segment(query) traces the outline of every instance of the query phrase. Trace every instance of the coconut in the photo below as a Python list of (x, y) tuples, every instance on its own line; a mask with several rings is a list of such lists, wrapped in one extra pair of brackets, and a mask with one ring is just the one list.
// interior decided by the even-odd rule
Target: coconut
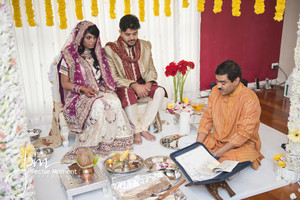
[(92, 152), (90, 148), (83, 148), (79, 150), (76, 158), (77, 164), (78, 164), (80, 168), (88, 168), (93, 166), (94, 162), (94, 157)]

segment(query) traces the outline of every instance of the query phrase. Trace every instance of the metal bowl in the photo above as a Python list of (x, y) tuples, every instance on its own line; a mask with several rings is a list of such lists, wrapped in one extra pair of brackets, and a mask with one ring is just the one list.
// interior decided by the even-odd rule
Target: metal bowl
[(54, 150), (52, 148), (48, 147), (37, 147), (35, 153), (34, 158), (36, 159), (45, 160), (46, 158), (47, 162), (52, 156)]
[(179, 170), (175, 169), (163, 169), (159, 171), (163, 171), (164, 174), (171, 180), (176, 180), (180, 178), (181, 178), (182, 174)]
[(29, 133), (30, 137), (31, 140), (35, 140), (39, 138), (41, 133), (41, 130), (39, 129), (30, 129), (26, 131)]

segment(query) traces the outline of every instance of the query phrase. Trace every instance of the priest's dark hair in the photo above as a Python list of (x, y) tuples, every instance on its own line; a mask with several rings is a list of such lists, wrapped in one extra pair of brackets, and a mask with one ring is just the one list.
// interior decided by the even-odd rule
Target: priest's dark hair
[(241, 78), (242, 74), (240, 66), (238, 64), (231, 60), (227, 60), (218, 65), (218, 66), (215, 72), (216, 75), (222, 75), (227, 74), (228, 79), (232, 82), (238, 77), (239, 77), (241, 81)]

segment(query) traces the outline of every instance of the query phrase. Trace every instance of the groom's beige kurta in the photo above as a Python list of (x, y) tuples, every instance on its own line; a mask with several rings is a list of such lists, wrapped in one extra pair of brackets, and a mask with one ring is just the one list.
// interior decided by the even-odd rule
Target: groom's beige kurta
[[(117, 87), (122, 87), (129, 88), (130, 84), (136, 82), (133, 80), (128, 79), (125, 73), (123, 66), (122, 61), (118, 54), (111, 49), (107, 44), (104, 49), (106, 56), (107, 61), (109, 66), (111, 70), (112, 75), (114, 79), (117, 84)], [(141, 76), (146, 83), (151, 81), (155, 81), (156, 82), (157, 77), (157, 73), (153, 63), (152, 55), (151, 50), (151, 45), (150, 41), (140, 40), (141, 48), (141, 55), (139, 60), (138, 61), (139, 68), (140, 70)], [(117, 40), (113, 43), (117, 44)], [(129, 51), (127, 47), (126, 49), (128, 51)]]

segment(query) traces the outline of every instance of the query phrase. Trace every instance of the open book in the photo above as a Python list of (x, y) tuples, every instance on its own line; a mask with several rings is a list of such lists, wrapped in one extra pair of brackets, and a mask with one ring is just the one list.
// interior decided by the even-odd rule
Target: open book
[(211, 179), (223, 172), (230, 172), (235, 168), (238, 163), (238, 161), (224, 161), (221, 163), (216, 160), (208, 151), (205, 147), (201, 145), (187, 152), (176, 157), (176, 161), (185, 169), (186, 173), (190, 176), (193, 181), (201, 181)]

